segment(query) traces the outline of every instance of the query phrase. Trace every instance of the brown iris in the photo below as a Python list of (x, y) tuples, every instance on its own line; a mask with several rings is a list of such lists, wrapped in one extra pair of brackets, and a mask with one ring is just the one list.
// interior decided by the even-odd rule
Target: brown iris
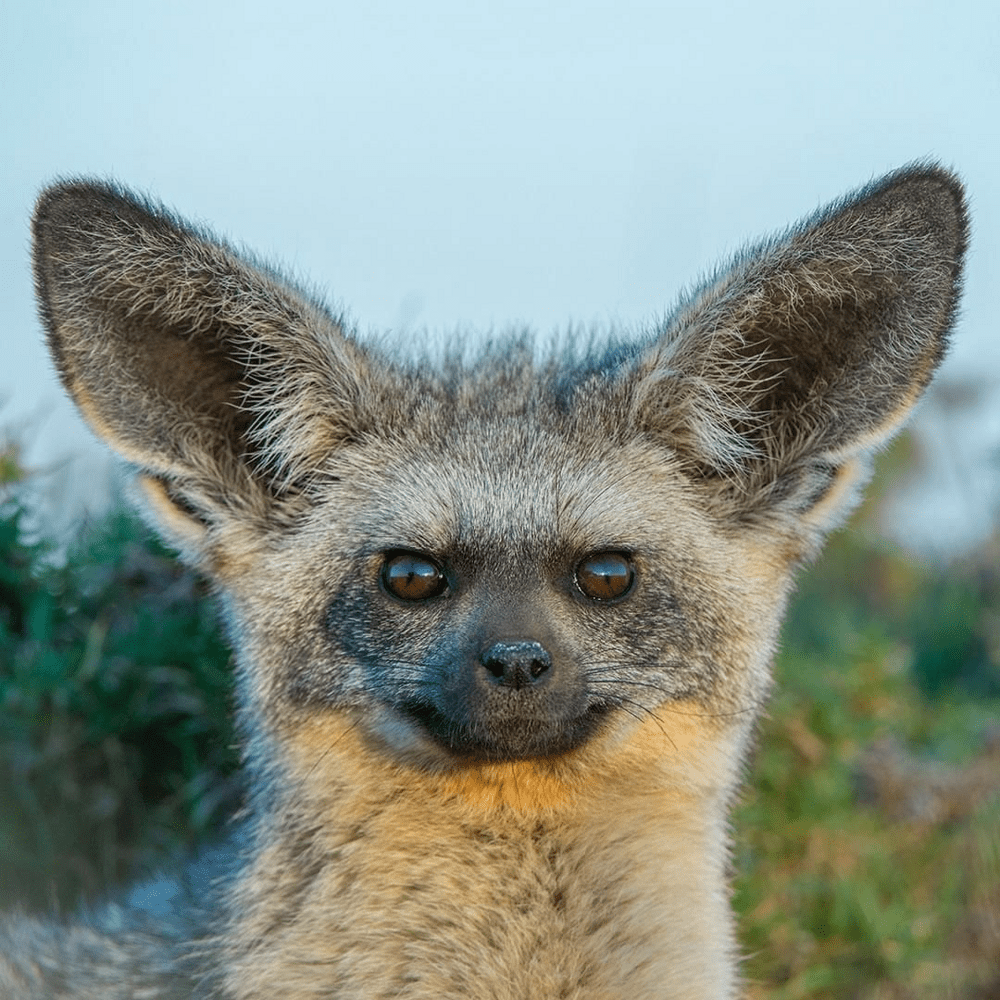
[(421, 601), (440, 596), (447, 587), (447, 580), (440, 566), (430, 558), (416, 553), (404, 552), (388, 556), (383, 564), (381, 577), (384, 588), (391, 594), (401, 600), (408, 601)]
[(632, 587), (635, 576), (634, 568), (628, 557), (622, 553), (610, 551), (593, 553), (581, 560), (576, 569), (576, 583), (582, 593), (592, 601), (613, 601), (626, 595)]

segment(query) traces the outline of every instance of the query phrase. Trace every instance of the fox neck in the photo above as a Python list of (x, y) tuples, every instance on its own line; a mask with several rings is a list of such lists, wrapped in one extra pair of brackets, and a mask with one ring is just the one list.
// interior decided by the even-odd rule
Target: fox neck
[[(725, 813), (735, 783), (733, 733), (715, 732), (677, 716), (671, 724), (650, 720), (610, 754), (607, 746), (594, 747), (567, 761), (472, 765), (437, 771), (394, 765), (362, 751), (355, 726), (333, 733), (329, 718), (298, 729), (299, 768), (260, 823), (259, 846), (232, 898), (236, 929), (227, 965), (230, 986), (235, 997), (268, 995), (263, 983), (288, 998), (314, 996), (317, 962), (328, 968), (338, 997), (466, 997), (505, 1000), (570, 996), (576, 1000), (735, 996), (735, 946), (727, 899)], [(324, 758), (306, 750), (314, 738), (322, 741)], [(308, 969), (299, 994), (294, 991), (300, 969)]]

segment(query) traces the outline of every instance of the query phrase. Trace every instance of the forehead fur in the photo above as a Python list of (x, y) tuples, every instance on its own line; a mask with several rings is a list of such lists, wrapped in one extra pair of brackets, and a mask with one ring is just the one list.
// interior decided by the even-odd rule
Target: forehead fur
[(627, 544), (637, 524), (648, 523), (650, 491), (661, 516), (671, 504), (683, 504), (691, 490), (668, 446), (636, 434), (627, 371), (633, 363), (630, 353), (616, 347), (570, 354), (558, 347), (541, 354), (524, 338), (487, 343), (474, 355), (453, 353), (441, 359), (381, 364), (352, 442), (315, 457), (312, 467), (316, 496), (351, 507), (369, 526), (353, 523), (371, 538), (401, 533), (394, 543), (437, 550), (474, 534), (481, 544), (491, 533), (500, 544), (515, 545), (519, 536), (536, 549), (546, 539), (574, 539), (575, 544)]

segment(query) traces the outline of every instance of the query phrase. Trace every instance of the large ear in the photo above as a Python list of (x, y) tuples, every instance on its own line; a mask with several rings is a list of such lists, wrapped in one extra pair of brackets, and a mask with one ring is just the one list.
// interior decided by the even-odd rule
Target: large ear
[(631, 376), (635, 414), (642, 427), (674, 449), (712, 502), (726, 517), (741, 520), (774, 519), (815, 539), (849, 505), (854, 485), (867, 472), (867, 457), (899, 428), (940, 363), (956, 312), (968, 226), (960, 184), (952, 174), (932, 166), (916, 166), (896, 172), (842, 200), (781, 236), (741, 255), (728, 270), (697, 291), (675, 314), (661, 338), (643, 354)]
[(195, 558), (206, 527), (225, 515), (256, 516), (308, 480), (317, 463), (339, 439), (355, 433), (351, 423), (365, 358), (330, 315), (297, 289), (163, 210), (117, 187), (98, 183), (72, 182), (54, 186), (41, 195), (34, 218), (34, 262), (38, 299), (51, 350), (65, 386), (92, 427), (117, 451), (147, 474), (141, 479), (168, 534)]

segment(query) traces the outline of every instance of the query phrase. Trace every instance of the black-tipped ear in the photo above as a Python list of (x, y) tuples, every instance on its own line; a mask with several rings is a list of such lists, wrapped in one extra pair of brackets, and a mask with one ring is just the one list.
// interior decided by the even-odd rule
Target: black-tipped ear
[(283, 483), (301, 476), (349, 430), (363, 356), (326, 312), (289, 284), (163, 210), (113, 185), (77, 182), (57, 185), (42, 193), (34, 217), (34, 261), (38, 298), (51, 350), (65, 386), (92, 427), (119, 453), (161, 482), (160, 500), (178, 503), (178, 517), (223, 508), (260, 506)]
[(646, 430), (668, 441), (699, 481), (711, 487), (734, 515), (744, 516), (779, 511), (803, 516), (822, 508), (819, 521), (827, 522), (838, 505), (830, 500), (848, 496), (844, 481), (858, 476), (864, 456), (887, 440), (903, 422), (942, 359), (959, 298), (968, 223), (960, 184), (954, 176), (937, 167), (915, 166), (896, 172), (839, 202), (783, 235), (740, 256), (729, 270), (700, 290), (676, 315), (659, 343), (645, 354), (635, 388), (636, 417)]

